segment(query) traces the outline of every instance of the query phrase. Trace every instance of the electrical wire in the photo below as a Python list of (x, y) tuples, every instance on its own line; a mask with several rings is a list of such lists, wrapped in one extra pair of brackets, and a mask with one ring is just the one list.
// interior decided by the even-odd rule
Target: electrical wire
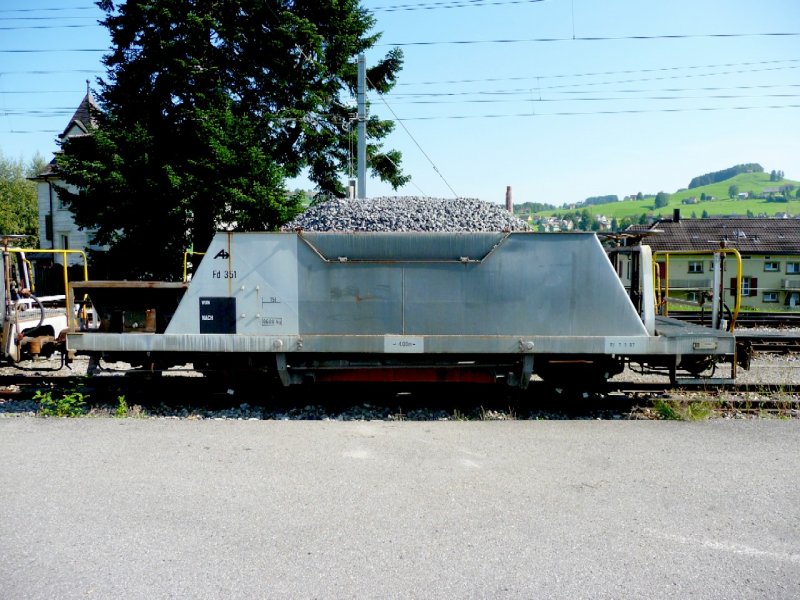
[[(407, 128), (403, 122), (403, 119), (399, 119), (393, 108), (389, 104), (381, 93), (378, 93), (378, 96), (394, 117), (394, 119), (403, 129), (422, 154), (428, 161), (433, 169), (453, 194), (455, 198), (458, 198), (459, 196), (443, 175), (434, 162)], [(373, 89), (376, 89), (375, 85), (367, 79), (367, 81), (371, 84)]]
[(458, 103), (477, 104), (492, 104), (530, 102), (534, 103), (573, 102), (609, 102), (645, 100), (650, 101), (679, 100), (704, 100), (769, 98), (795, 98), (800, 97), (798, 94), (770, 94), (758, 95), (736, 94), (720, 94), (716, 95), (686, 96), (652, 96), (630, 97), (583, 97), (566, 99), (560, 98), (537, 98), (532, 100), (528, 98), (496, 99), (464, 99), (456, 101), (444, 100), (410, 100), (403, 103), (408, 104), (438, 105)]
[(757, 33), (729, 33), (707, 34), (673, 34), (651, 35), (619, 36), (602, 36), (541, 38), (502, 39), (480, 40), (448, 40), (432, 41), (398, 42), (376, 44), (376, 46), (406, 47), (415, 46), (450, 45), (504, 44), (525, 43), (540, 43), (563, 42), (567, 41), (574, 42), (626, 41), (663, 40), (708, 39), (721, 39), (755, 37), (795, 37), (800, 36), (800, 32), (761, 32)]
[[(398, 47), (444, 45), (508, 44), (515, 43), (539, 43), (573, 41), (595, 42), (600, 41), (621, 41), (664, 40), (717, 38), (722, 39), (752, 37), (795, 37), (800, 36), (800, 32), (765, 32), (761, 33), (680, 34), (668, 35), (598, 37), (555, 38), (500, 39), (488, 40), (460, 40), (436, 41), (399, 42), (376, 44), (376, 47), (385, 46)], [(39, 53), (62, 52), (105, 52), (109, 49), (82, 48), (74, 49), (0, 49), (0, 53)]]
[(28, 30), (38, 30), (61, 29), (71, 29), (80, 28), (97, 27), (97, 24), (63, 24), (61, 25), (37, 25), (13, 26), (0, 26), (0, 30), (5, 31)]
[(369, 12), (390, 12), (445, 9), (466, 8), (475, 8), (487, 6), (529, 4), (542, 2), (545, 0), (452, 0), (448, 1), (400, 5), (392, 5), (380, 7), (371, 7)]
[(20, 12), (24, 13), (31, 12), (44, 12), (49, 11), (53, 12), (60, 11), (83, 10), (90, 10), (97, 11), (97, 6), (90, 6), (82, 5), (84, 6), (60, 7), (51, 7), (31, 8), (9, 9), (0, 9), (0, 13), (4, 14), (7, 13), (15, 13)]
[(541, 75), (518, 77), (490, 78), (428, 81), (414, 82), (397, 82), (396, 87), (412, 85), (430, 85), (468, 83), (528, 80), (586, 77), (623, 74), (644, 73), (689, 69), (722, 68), (759, 65), (774, 64), (789, 62), (800, 62), (798, 58), (791, 59), (730, 63), (719, 63), (715, 64), (663, 67), (647, 69), (623, 70), (562, 74)]
[(793, 109), (800, 108), (800, 104), (786, 104), (784, 105), (751, 106), (711, 107), (679, 108), (644, 109), (610, 110), (601, 111), (536, 113), (492, 114), (470, 115), (453, 115), (410, 117), (398, 119), (404, 121), (426, 121), (442, 119), (447, 120), (485, 119), (504, 118), (565, 116), (580, 116), (603, 115), (661, 113), (698, 112), (713, 112), (727, 110), (735, 110), (739, 111), (750, 110), (756, 110)]
[(64, 52), (107, 52), (108, 48), (103, 49), (87, 48), (74, 48), (72, 49), (0, 49), (0, 53), (41, 53)]
[[(603, 90), (608, 93), (636, 94), (643, 93), (695, 92), (704, 91), (742, 90), (761, 89), (790, 88), (800, 87), (800, 84), (763, 84), (765, 85), (715, 86), (710, 86), (695, 88), (634, 89)], [(488, 91), (484, 90), (478, 90), (455, 92), (421, 93), (393, 94), (393, 99), (402, 101), (412, 98), (460, 97), (476, 95), (481, 96), (498, 96), (527, 95), (533, 90), (530, 88), (514, 88), (510, 89), (501, 89)], [(555, 94), (570, 95), (593, 94), (598, 90), (558, 90)], [(533, 91), (537, 91), (550, 88), (537, 88)], [(569, 100), (568, 96), (560, 100)], [(630, 98), (636, 99), (636, 95)]]
[(0, 72), (0, 76), (9, 75), (45, 75), (69, 73), (98, 73), (101, 69), (66, 69), (64, 70), (41, 70), (19, 71), (4, 71)]

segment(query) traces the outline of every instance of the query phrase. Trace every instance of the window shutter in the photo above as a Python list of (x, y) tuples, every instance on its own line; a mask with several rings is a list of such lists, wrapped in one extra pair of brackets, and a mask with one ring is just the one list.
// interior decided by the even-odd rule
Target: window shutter
[(730, 293), (735, 299), (737, 296), (737, 289), (738, 287), (737, 282), (737, 278), (733, 277), (735, 278), (731, 278), (730, 283)]
[(758, 293), (758, 279), (754, 277), (752, 277), (750, 281), (750, 285), (749, 296), (752, 297), (756, 297)]

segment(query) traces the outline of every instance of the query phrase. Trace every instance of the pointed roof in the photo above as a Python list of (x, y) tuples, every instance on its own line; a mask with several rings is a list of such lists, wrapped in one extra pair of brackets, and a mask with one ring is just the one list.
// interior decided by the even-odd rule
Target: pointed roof
[(97, 124), (93, 116), (93, 111), (98, 111), (100, 110), (87, 84), (87, 92), (67, 126), (59, 136), (59, 139), (63, 140), (74, 135), (85, 135), (89, 133), (89, 129)]
[[(63, 141), (67, 138), (85, 135), (89, 135), (90, 128), (95, 126), (96, 122), (93, 116), (93, 111), (100, 111), (87, 82), (87, 92), (63, 132), (58, 135), (59, 140)], [(44, 180), (58, 176), (57, 161), (55, 157), (48, 164), (45, 169), (34, 177), (29, 178), (32, 180)]]

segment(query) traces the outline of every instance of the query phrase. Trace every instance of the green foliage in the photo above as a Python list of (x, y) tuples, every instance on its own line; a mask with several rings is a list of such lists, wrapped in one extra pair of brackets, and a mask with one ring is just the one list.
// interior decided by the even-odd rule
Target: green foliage
[(129, 408), (126, 399), (124, 395), (118, 397), (118, 404), (115, 410), (115, 416), (118, 418), (123, 418), (127, 417), (129, 412)]
[(748, 164), (743, 164), (719, 171), (708, 173), (704, 175), (693, 178), (688, 187), (691, 189), (707, 185), (724, 181), (743, 173), (764, 173), (763, 167), (756, 163), (750, 163)]
[[(702, 219), (717, 216), (746, 215), (748, 211), (755, 216), (774, 216), (777, 211), (800, 215), (800, 199), (791, 193), (786, 195), (787, 202), (777, 205), (769, 202), (769, 198), (761, 198), (764, 187), (775, 187), (769, 181), (769, 173), (747, 173), (738, 175), (732, 180), (689, 190), (678, 191), (670, 195), (670, 206), (682, 206), (683, 200), (692, 197), (699, 197), (704, 192), (707, 199), (702, 205)], [(645, 196), (640, 200), (629, 200), (586, 209), (593, 214), (604, 214), (608, 219), (617, 218), (623, 229), (622, 220), (626, 218), (644, 225), (654, 219), (671, 217), (671, 211), (667, 209), (654, 210), (654, 196)], [(752, 191), (752, 197), (745, 199), (728, 199), (728, 187), (733, 184)], [(573, 210), (559, 209), (554, 211), (545, 211), (539, 216), (557, 216), (563, 218), (575, 214)], [(800, 186), (798, 181), (784, 180), (784, 186)]]
[[(346, 102), (356, 94), (357, 76), (355, 57), (374, 46), (379, 36), (370, 32), (376, 20), (354, 0), (306, 2), (243, 0), (204, 2), (129, 0), (125, 3), (102, 0), (97, 4), (107, 13), (103, 23), (111, 33), (112, 49), (104, 58), (107, 79), (101, 83), (94, 135), (71, 138), (63, 144), (59, 164), (66, 182), (81, 191), (60, 190), (80, 226), (98, 231), (93, 242), (110, 246), (109, 262), (117, 268), (113, 276), (179, 278), (182, 251), (190, 247), (204, 251), (216, 229), (267, 230), (278, 228), (301, 210), (305, 195), (287, 192), (284, 182), (305, 170), (323, 194), (344, 195), (340, 174), (348, 169), (353, 131), (353, 111)], [(380, 142), (393, 130), (393, 122), (370, 118), (367, 124), (369, 167), (375, 175), (397, 187), (410, 180), (400, 172), (401, 153), (383, 149)], [(403, 59), (400, 49), (393, 49), (367, 72), (370, 87), (384, 94), (393, 87)]]
[(552, 211), (556, 210), (556, 206), (551, 204), (535, 202), (525, 202), (518, 205), (515, 203), (514, 208), (515, 212), (522, 214), (534, 213), (546, 211)]
[(31, 236), (31, 240), (25, 245), (38, 246), (38, 211), (36, 183), (27, 179), (40, 173), (45, 167), (45, 161), (37, 155), (26, 167), (20, 159), (15, 161), (4, 157), (0, 153), (0, 233), (7, 234), (19, 234)]
[(669, 420), (695, 421), (708, 419), (711, 415), (713, 411), (712, 403), (706, 399), (687, 400), (673, 399), (665, 399), (659, 398), (654, 403), (653, 407), (656, 414), (662, 419)]
[(619, 201), (619, 197), (616, 195), (606, 195), (604, 196), (598, 196), (590, 197), (583, 201), (579, 206), (588, 206), (605, 204), (614, 203)]
[(735, 198), (738, 196), (739, 192), (739, 186), (735, 184), (733, 184), (728, 187), (728, 197), (731, 198)]
[(87, 413), (86, 403), (87, 395), (80, 391), (76, 390), (66, 393), (60, 397), (54, 399), (52, 391), (36, 391), (33, 399), (40, 402), (39, 414), (45, 416), (70, 417), (77, 417)]
[(664, 192), (659, 192), (656, 196), (654, 202), (654, 208), (657, 209), (665, 207), (669, 204), (670, 199), (670, 195)]

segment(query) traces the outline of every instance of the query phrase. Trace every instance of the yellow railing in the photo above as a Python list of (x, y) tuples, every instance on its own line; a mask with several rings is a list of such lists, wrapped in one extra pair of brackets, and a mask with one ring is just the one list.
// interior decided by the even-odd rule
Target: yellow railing
[(201, 256), (205, 254), (205, 252), (185, 251), (183, 259), (183, 282), (186, 283), (187, 281), (187, 268), (189, 256), (193, 256), (196, 255)]
[[(68, 324), (71, 328), (73, 316), (71, 312), (71, 300), (69, 296), (69, 280), (67, 255), (72, 254), (77, 254), (82, 258), (83, 268), (83, 280), (88, 281), (88, 262), (85, 252), (81, 250), (57, 249), (20, 248), (8, 248), (6, 252), (13, 253), (25, 254), (25, 260), (30, 264), (27, 254), (54, 254), (62, 256), (62, 260), (65, 302), (65, 308), (68, 320)], [(34, 274), (30, 270), (32, 279)]]
[[(742, 268), (742, 261), (740, 253), (734, 248), (721, 248), (714, 250), (692, 250), (670, 251), (658, 251), (653, 253), (653, 273), (654, 287), (656, 291), (656, 309), (663, 305), (663, 315), (668, 317), (669, 281), (670, 256), (677, 255), (687, 257), (699, 257), (720, 254), (730, 254), (736, 259), (737, 271), (736, 279), (737, 283), (734, 308), (732, 314), (730, 328), (732, 332), (739, 313), (741, 304)], [(659, 265), (664, 263), (664, 270), (663, 283), (661, 279)], [(721, 290), (712, 290), (714, 295), (714, 301), (717, 301), (716, 295)], [(664, 261), (659, 263), (658, 259), (663, 257)], [(719, 261), (721, 269), (723, 261)], [(664, 290), (662, 298), (661, 292), (662, 288)], [(723, 271), (721, 270), (720, 277)]]

